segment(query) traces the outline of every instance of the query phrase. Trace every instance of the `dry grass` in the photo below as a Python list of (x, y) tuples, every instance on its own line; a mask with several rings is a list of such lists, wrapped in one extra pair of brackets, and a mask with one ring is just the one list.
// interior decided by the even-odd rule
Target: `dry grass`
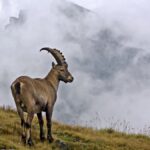
[(90, 128), (85, 128), (78, 126), (71, 126), (62, 124), (57, 122), (53, 122), (53, 129), (52, 129), (55, 140), (52, 144), (50, 144), (46, 141), (43, 143), (40, 142), (39, 137), (39, 128), (37, 118), (35, 117), (32, 127), (32, 132), (33, 138), (35, 145), (32, 147), (25, 146), (21, 141), (20, 136), (20, 131), (21, 131), (19, 118), (16, 112), (10, 108), (6, 108), (2, 107), (4, 108), (0, 108), (0, 122), (1, 120), (0, 127), (0, 150), (3, 149), (13, 149), (26, 150), (31, 149), (42, 150), (52, 150), (50, 149), (59, 150), (112, 150), (150, 150), (150, 138), (148, 137), (143, 135), (139, 135), (129, 134), (117, 132), (112, 129), (95, 130)]

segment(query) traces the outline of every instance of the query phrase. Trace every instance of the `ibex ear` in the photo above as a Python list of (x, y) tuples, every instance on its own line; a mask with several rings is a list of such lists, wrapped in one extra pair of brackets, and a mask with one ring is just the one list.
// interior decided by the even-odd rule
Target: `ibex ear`
[(54, 67), (56, 66), (54, 62), (52, 62), (52, 68), (56, 68)]

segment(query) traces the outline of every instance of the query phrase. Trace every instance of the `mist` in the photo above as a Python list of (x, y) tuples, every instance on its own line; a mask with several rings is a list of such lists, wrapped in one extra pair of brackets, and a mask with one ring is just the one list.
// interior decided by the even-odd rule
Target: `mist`
[[(112, 3), (102, 0), (95, 4), (90, 5), (91, 1), (86, 1), (86, 5), (77, 1), (46, 0), (42, 2), (38, 0), (29, 1), (9, 0), (0, 0), (0, 39), (1, 53), (0, 58), (1, 62), (0, 69), (0, 105), (10, 105), (15, 108), (15, 104), (11, 95), (10, 86), (13, 81), (20, 75), (27, 75), (33, 77), (45, 77), (51, 68), (51, 62), (54, 61), (53, 57), (46, 53), (40, 53), (39, 49), (45, 46), (55, 47), (61, 50), (65, 56), (69, 65), (69, 69), (75, 79), (72, 84), (61, 83), (58, 92), (58, 98), (54, 110), (53, 119), (61, 121), (65, 123), (84, 125), (99, 128), (114, 126), (116, 122), (120, 123), (125, 121), (124, 125), (119, 127), (121, 131), (127, 123), (136, 132), (144, 128), (150, 126), (150, 111), (149, 107), (150, 87), (150, 74), (149, 67), (150, 63), (149, 42), (149, 32), (148, 27), (150, 23), (147, 6), (149, 2), (145, 0), (138, 2), (133, 1), (127, 2), (123, 5), (116, 0)], [(131, 10), (135, 10), (133, 14)], [(77, 3), (78, 5), (74, 4), (73, 2)]]

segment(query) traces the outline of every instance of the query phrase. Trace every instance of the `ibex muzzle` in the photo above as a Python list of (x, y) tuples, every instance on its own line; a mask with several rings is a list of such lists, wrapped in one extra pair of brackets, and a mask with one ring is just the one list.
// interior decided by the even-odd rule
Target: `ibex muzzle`
[[(64, 57), (60, 51), (56, 49), (53, 49), (46, 47), (40, 50), (40, 51), (45, 50), (52, 54), (55, 59), (56, 59), (57, 63), (56, 65), (53, 61), (52, 66), (52, 68), (46, 77), (42, 79), (40, 78), (33, 79), (33, 78), (26, 76), (22, 76), (18, 78), (13, 82), (11, 86), (12, 94), (14, 98), (16, 105), (18, 113), (21, 119), (21, 125), (23, 129), (22, 136), (25, 141), (26, 144), (32, 145), (31, 132), (31, 124), (35, 113), (37, 114), (39, 122), (40, 128), (40, 138), (42, 142), (45, 138), (45, 135), (43, 129), (43, 123), (42, 113), (40, 112), (44, 111), (46, 112), (47, 126), (47, 138), (49, 142), (53, 142), (53, 138), (51, 132), (51, 124), (52, 126), (51, 120), (53, 109), (57, 96), (57, 92), (59, 84), (60, 81), (64, 81), (65, 83), (73, 81), (73, 77), (69, 71), (68, 70), (68, 65)], [(24, 112), (27, 112), (27, 119), (24, 118)]]

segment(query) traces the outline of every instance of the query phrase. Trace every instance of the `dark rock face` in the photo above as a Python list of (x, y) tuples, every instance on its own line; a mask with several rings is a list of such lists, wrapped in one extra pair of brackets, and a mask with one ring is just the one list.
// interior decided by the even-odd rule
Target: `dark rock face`
[(5, 27), (5, 29), (15, 28), (20, 26), (25, 23), (26, 19), (26, 15), (25, 11), (21, 10), (19, 13), (18, 17), (10, 17), (9, 20), (9, 25), (8, 23)]

